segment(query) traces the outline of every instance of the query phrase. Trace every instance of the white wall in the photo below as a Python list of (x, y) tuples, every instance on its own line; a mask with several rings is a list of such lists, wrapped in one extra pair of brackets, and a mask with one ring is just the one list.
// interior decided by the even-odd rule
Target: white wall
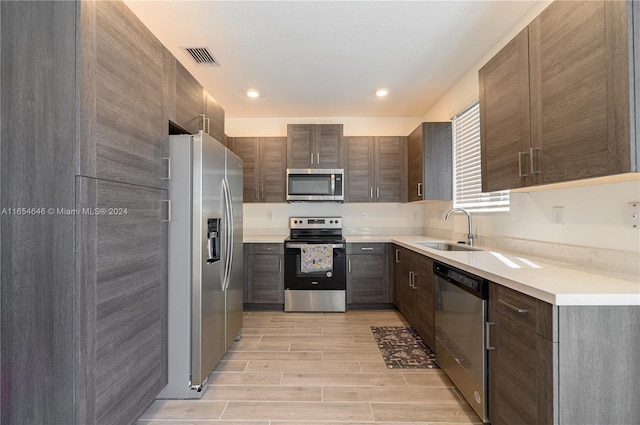
[[(289, 216), (343, 216), (344, 233), (348, 235), (366, 235), (421, 234), (424, 226), (423, 206), (419, 204), (381, 203), (278, 203), (251, 204), (246, 203), (243, 209), (244, 235), (289, 235)], [(364, 212), (366, 218), (361, 218)]]

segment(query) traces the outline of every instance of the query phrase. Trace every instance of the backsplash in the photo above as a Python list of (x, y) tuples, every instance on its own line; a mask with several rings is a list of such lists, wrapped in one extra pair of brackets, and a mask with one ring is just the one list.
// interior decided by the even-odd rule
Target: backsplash
[(343, 231), (345, 235), (418, 235), (422, 233), (424, 225), (423, 205), (419, 204), (385, 203), (312, 203), (301, 202), (297, 203), (260, 203), (244, 204), (244, 235), (289, 235), (289, 217), (294, 216), (338, 216), (343, 217)]

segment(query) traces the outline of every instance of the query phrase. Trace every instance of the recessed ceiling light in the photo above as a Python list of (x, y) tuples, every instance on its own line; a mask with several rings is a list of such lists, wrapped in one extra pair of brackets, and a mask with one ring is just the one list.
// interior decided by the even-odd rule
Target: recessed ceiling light
[(386, 89), (378, 89), (377, 91), (376, 89), (375, 95), (379, 97), (383, 97), (388, 95), (388, 90)]
[(260, 96), (260, 94), (258, 90), (252, 89), (250, 89), (246, 91), (247, 96), (252, 98), (256, 98)]

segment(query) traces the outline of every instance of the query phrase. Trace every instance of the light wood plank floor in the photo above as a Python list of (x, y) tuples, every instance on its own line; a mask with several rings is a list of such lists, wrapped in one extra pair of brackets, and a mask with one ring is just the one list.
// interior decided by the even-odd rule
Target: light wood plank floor
[(383, 361), (369, 326), (391, 326), (408, 324), (398, 311), (350, 311), (343, 313), (245, 312), (243, 338), (234, 345), (210, 376), (209, 387), (201, 400), (193, 401), (172, 400), (156, 401), (140, 418), (137, 425), (200, 424), (252, 425), (362, 425), (366, 424), (393, 425), (411, 423), (415, 425), (467, 425), (481, 422), (441, 370), (428, 369), (388, 369)]

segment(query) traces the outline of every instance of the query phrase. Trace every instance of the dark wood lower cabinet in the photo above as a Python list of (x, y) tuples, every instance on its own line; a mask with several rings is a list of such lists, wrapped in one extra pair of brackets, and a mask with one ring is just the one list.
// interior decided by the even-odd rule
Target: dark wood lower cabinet
[(490, 333), (490, 344), (493, 349), (489, 350), (489, 416), (492, 425), (503, 425), (515, 424), (532, 425), (553, 424), (553, 345), (551, 340), (552, 306), (528, 296), (492, 283), (490, 287), (489, 313)]
[(393, 249), (395, 305), (430, 347), (435, 348), (435, 324), (434, 297), (435, 281), (433, 273), (433, 260), (429, 258), (394, 244)]
[[(167, 191), (82, 177), (77, 177), (78, 206), (83, 213), (77, 216), (76, 246), (78, 253), (79, 286), (75, 300), (77, 316), (77, 364), (76, 423), (119, 424), (129, 423), (143, 412), (166, 383), (167, 342), (166, 257), (167, 236), (162, 203)], [(99, 211), (93, 215), (87, 211)]]
[(347, 244), (347, 304), (353, 307), (360, 305), (389, 304), (392, 300), (392, 290), (388, 250), (390, 244), (380, 243), (367, 244), (357, 243)]
[(244, 244), (245, 269), (244, 278), (245, 283), (244, 300), (245, 304), (278, 305), (284, 305), (284, 245), (275, 243), (254, 244)]

